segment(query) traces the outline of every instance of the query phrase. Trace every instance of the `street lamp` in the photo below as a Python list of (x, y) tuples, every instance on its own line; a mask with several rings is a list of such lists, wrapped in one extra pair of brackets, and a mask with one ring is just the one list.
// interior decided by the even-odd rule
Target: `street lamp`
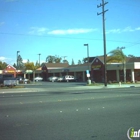
[[(88, 65), (88, 71), (90, 71), (89, 60), (89, 45), (88, 44), (84, 44), (84, 46), (87, 46), (87, 53)], [(89, 78), (89, 75), (88, 78), (88, 84), (91, 82)]]
[(38, 56), (39, 54), (39, 67), (40, 65), (40, 56), (41, 54), (39, 52)]
[(18, 68), (18, 53), (21, 51), (17, 51), (17, 70)]
[(89, 45), (88, 44), (84, 44), (84, 46), (87, 46), (87, 53), (88, 65), (88, 71), (89, 69)]

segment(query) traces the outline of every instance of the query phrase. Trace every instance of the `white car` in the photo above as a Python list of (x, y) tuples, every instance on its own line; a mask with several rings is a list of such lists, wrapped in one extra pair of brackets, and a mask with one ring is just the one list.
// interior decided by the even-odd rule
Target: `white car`
[(59, 82), (64, 81), (64, 76), (60, 76), (62, 77), (58, 77), (57, 80)]
[(35, 76), (34, 81), (42, 81), (44, 79), (41, 77), (36, 77)]
[(71, 75), (66, 75), (62, 77), (60, 77), (56, 80), (60, 82), (62, 81), (66, 81), (69, 82), (74, 81), (72, 82), (77, 81), (75, 77)]
[(58, 77), (54, 76), (52, 76), (48, 78), (48, 81), (53, 82), (57, 81)]
[(71, 75), (65, 75), (65, 79), (67, 82), (71, 81), (75, 81), (75, 77)]

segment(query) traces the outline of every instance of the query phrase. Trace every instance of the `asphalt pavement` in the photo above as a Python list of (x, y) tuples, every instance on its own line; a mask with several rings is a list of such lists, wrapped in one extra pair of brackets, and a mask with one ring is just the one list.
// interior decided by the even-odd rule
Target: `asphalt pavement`
[(128, 129), (132, 127), (136, 130), (140, 129), (139, 121), (140, 115), (139, 109), (140, 105), (140, 87), (130, 88), (116, 88), (114, 91), (114, 88), (102, 88), (95, 90), (91, 89), (70, 90), (68, 91), (64, 90), (62, 85), (63, 92), (62, 90), (56, 91), (28, 92), (27, 90), (26, 94), (22, 92), (14, 93), (16, 92), (6, 93), (0, 94), (0, 140), (128, 140), (127, 133)]

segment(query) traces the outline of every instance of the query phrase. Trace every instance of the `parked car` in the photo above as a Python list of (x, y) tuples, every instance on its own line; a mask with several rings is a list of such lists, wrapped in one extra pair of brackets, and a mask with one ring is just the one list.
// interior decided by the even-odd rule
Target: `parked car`
[(57, 81), (58, 77), (54, 76), (52, 76), (48, 78), (48, 81), (53, 82)]
[(26, 78), (24, 78), (23, 81), (24, 84), (30, 83), (30, 80)]
[(60, 76), (62, 77), (58, 77), (57, 80), (59, 82), (64, 81), (64, 76)]
[(36, 77), (35, 76), (34, 81), (42, 81), (44, 79), (41, 77)]
[(21, 80), (22, 82), (24, 78), (20, 76), (16, 77), (16, 79), (20, 82)]
[(64, 81), (65, 82), (72, 82), (73, 80), (73, 82), (78, 80), (73, 76), (71, 75), (66, 75), (62, 77), (58, 77), (57, 81), (60, 82)]

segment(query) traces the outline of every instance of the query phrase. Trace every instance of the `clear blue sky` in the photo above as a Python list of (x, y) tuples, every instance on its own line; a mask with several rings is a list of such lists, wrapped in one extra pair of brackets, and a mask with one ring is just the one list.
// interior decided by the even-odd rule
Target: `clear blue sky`
[[(4, 61), (10, 64), (14, 64), (16, 61), (16, 52), (19, 51), (22, 58), (25, 60), (29, 59), (31, 61), (36, 62), (39, 58), (38, 54), (41, 53), (41, 62), (45, 62), (47, 55), (51, 55), (68, 56), (65, 58), (69, 61), (70, 65), (73, 59), (75, 63), (87, 56), (87, 48), (82, 44), (89, 43), (89, 56), (96, 56), (103, 55), (104, 52), (103, 47), (102, 19), (102, 16), (97, 16), (97, 12), (101, 13), (102, 9), (97, 7), (103, 0), (0, 0), (0, 60)], [(107, 53), (115, 48), (124, 46), (127, 47), (123, 50), (126, 55), (131, 54), (135, 56), (140, 56), (140, 0), (105, 0), (109, 2), (104, 8), (110, 10), (105, 14), (106, 22), (106, 39)]]

